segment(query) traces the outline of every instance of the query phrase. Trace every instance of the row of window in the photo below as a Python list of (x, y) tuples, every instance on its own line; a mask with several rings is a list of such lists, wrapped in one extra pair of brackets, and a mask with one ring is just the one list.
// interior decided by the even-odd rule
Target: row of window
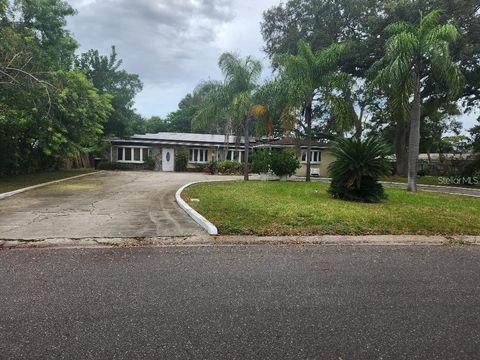
[(236, 161), (240, 162), (244, 162), (244, 158), (245, 158), (244, 154), (244, 150), (229, 150), (227, 153), (226, 161), (227, 160)]
[[(311, 150), (310, 157), (310, 162), (313, 163), (320, 163), (321, 161), (321, 151), (317, 150)], [(302, 150), (302, 152), (301, 161), (305, 163), (307, 162), (307, 152), (306, 150)]]
[(208, 161), (208, 149), (194, 148), (189, 150), (189, 162), (192, 163), (207, 163)]
[(150, 149), (146, 147), (117, 147), (117, 162), (127, 162), (140, 163), (144, 163), (148, 157)]
[[(130, 146), (126, 147), (117, 147), (117, 162), (134, 162), (141, 163), (145, 162), (150, 153), (150, 148), (146, 147), (138, 147)], [(189, 163), (206, 163), (209, 161), (208, 156), (208, 149), (202, 148), (191, 148), (189, 151)], [(226, 160), (244, 162), (245, 158), (244, 150), (228, 150)], [(310, 159), (312, 163), (321, 163), (321, 151), (317, 150), (312, 150)], [(302, 149), (301, 160), (303, 163), (307, 162), (307, 151)], [(216, 159), (220, 161), (220, 158)]]

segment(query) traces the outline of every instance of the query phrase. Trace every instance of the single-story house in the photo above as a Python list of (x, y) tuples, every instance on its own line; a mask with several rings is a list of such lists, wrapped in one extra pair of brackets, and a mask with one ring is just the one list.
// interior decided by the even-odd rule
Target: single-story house
[[(183, 148), (187, 150), (189, 155), (188, 168), (194, 168), (201, 164), (205, 164), (212, 161), (229, 160), (243, 162), (245, 139), (241, 137), (207, 134), (183, 133), (172, 133), (163, 132), (159, 133), (151, 133), (133, 136), (129, 139), (110, 139), (110, 162), (117, 163), (142, 164), (146, 161), (147, 157), (152, 157), (156, 164), (155, 170), (164, 171), (175, 171), (175, 158), (176, 152)], [(298, 151), (299, 160), (302, 165), (297, 172), (298, 176), (306, 176), (306, 141), (293, 138), (285, 138), (269, 140), (249, 138), (251, 148), (261, 147), (280, 148), (292, 148)], [(333, 161), (333, 156), (328, 152), (329, 144), (312, 140), (311, 165), (311, 175), (328, 176), (327, 166)]]

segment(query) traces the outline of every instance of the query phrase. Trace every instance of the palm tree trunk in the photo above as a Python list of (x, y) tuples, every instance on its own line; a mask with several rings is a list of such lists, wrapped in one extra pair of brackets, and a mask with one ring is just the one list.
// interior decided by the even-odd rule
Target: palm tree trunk
[(408, 125), (403, 116), (397, 121), (395, 129), (395, 140), (396, 168), (396, 175), (403, 177), (408, 177), (408, 161), (407, 140), (408, 130)]
[(364, 107), (362, 106), (360, 110), (360, 115), (358, 116), (357, 117), (355, 121), (355, 137), (358, 141), (362, 141), (361, 140), (363, 129), (363, 123), (362, 125), (364, 111)]
[(410, 134), (409, 138), (408, 159), (408, 191), (415, 192), (417, 191), (417, 168), (419, 152), (420, 134), (421, 109), (420, 86), (420, 75), (417, 73), (415, 81), (416, 82), (415, 87), (414, 98), (412, 106), (411, 115)]
[(244, 181), (248, 181), (249, 179), (249, 163), (248, 165), (249, 159), (249, 136), (250, 138), (249, 131), (249, 118), (248, 114), (245, 118), (244, 131), (244, 147), (245, 151), (244, 158)]
[(312, 127), (312, 99), (310, 98), (306, 105), (305, 114), (305, 118), (307, 125), (307, 154), (306, 175), (306, 182), (310, 182), (311, 180), (310, 172), (311, 170), (311, 149)]

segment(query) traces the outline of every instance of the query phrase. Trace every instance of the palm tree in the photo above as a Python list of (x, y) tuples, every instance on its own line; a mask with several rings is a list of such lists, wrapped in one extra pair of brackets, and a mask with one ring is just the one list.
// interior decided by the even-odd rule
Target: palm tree
[(381, 59), (379, 64), (382, 68), (377, 77), (378, 82), (387, 86), (387, 91), (395, 94), (394, 103), (395, 107), (401, 108), (410, 113), (410, 127), (408, 151), (408, 190), (413, 192), (417, 190), (416, 180), (420, 138), (420, 128), (422, 105), (422, 88), (427, 82), (440, 88), (441, 84), (446, 88), (446, 92), (453, 100), (460, 94), (463, 82), (463, 76), (458, 65), (452, 59), (449, 52), (449, 45), (458, 39), (459, 33), (456, 27), (451, 24), (440, 25), (441, 10), (434, 10), (426, 16), (421, 15), (419, 25), (414, 25), (403, 22), (398, 22), (390, 25), (385, 29), (391, 35), (386, 44), (385, 56)]
[(289, 85), (289, 92), (288, 96), (289, 100), (288, 107), (285, 112), (287, 118), (291, 118), (291, 114), (295, 112), (295, 109), (301, 108), (304, 116), (305, 128), (307, 140), (307, 167), (306, 182), (310, 181), (310, 164), (312, 132), (312, 124), (313, 106), (314, 102), (319, 100), (317, 96), (321, 96), (321, 89), (329, 87), (335, 83), (338, 75), (345, 75), (338, 72), (339, 62), (342, 55), (346, 52), (347, 48), (345, 44), (333, 44), (326, 48), (313, 52), (310, 45), (306, 42), (302, 40), (298, 42), (298, 53), (295, 55), (286, 54), (278, 57), (281, 75)]
[(204, 126), (207, 123), (219, 123), (224, 124), (225, 134), (227, 137), (232, 131), (238, 136), (243, 132), (245, 148), (244, 180), (248, 180), (249, 144), (251, 123), (255, 116), (258, 112), (258, 108), (255, 108), (254, 93), (257, 87), (262, 68), (260, 62), (252, 57), (248, 57), (244, 60), (232, 53), (226, 52), (220, 56), (218, 64), (224, 76), (224, 81), (215, 85), (211, 90), (204, 100), (198, 112), (193, 119), (193, 127)]

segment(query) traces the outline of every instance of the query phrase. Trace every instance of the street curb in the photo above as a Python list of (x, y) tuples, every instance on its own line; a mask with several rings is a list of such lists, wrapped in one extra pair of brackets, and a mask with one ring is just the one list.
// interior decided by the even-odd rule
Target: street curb
[(39, 188), (58, 183), (65, 181), (96, 174), (103, 172), (103, 170), (99, 171), (97, 171), (85, 174), (78, 175), (71, 177), (61, 179), (48, 182), (35, 185), (32, 186), (19, 189), (9, 192), (4, 193), (0, 193), (0, 200), (13, 196), (20, 193)]
[(289, 236), (217, 236), (202, 235), (198, 236), (184, 236), (133, 238), (51, 238), (22, 240), (18, 239), (0, 239), (0, 250), (17, 249), (71, 248), (113, 248), (154, 247), (172, 247), (193, 246), (206, 247), (229, 246), (412, 246), (450, 246), (454, 247), (463, 246), (480, 246), (480, 236), (458, 235), (454, 236), (434, 235), (429, 236), (419, 235), (362, 235), (358, 236), (348, 235)]
[(198, 181), (196, 182), (192, 182), (185, 185), (178, 189), (175, 195), (176, 201), (179, 206), (198, 224), (207, 231), (209, 235), (218, 235), (218, 230), (215, 225), (210, 222), (204, 217), (187, 204), (181, 197), (181, 193), (188, 187), (192, 185), (202, 183), (207, 183), (211, 181)]

